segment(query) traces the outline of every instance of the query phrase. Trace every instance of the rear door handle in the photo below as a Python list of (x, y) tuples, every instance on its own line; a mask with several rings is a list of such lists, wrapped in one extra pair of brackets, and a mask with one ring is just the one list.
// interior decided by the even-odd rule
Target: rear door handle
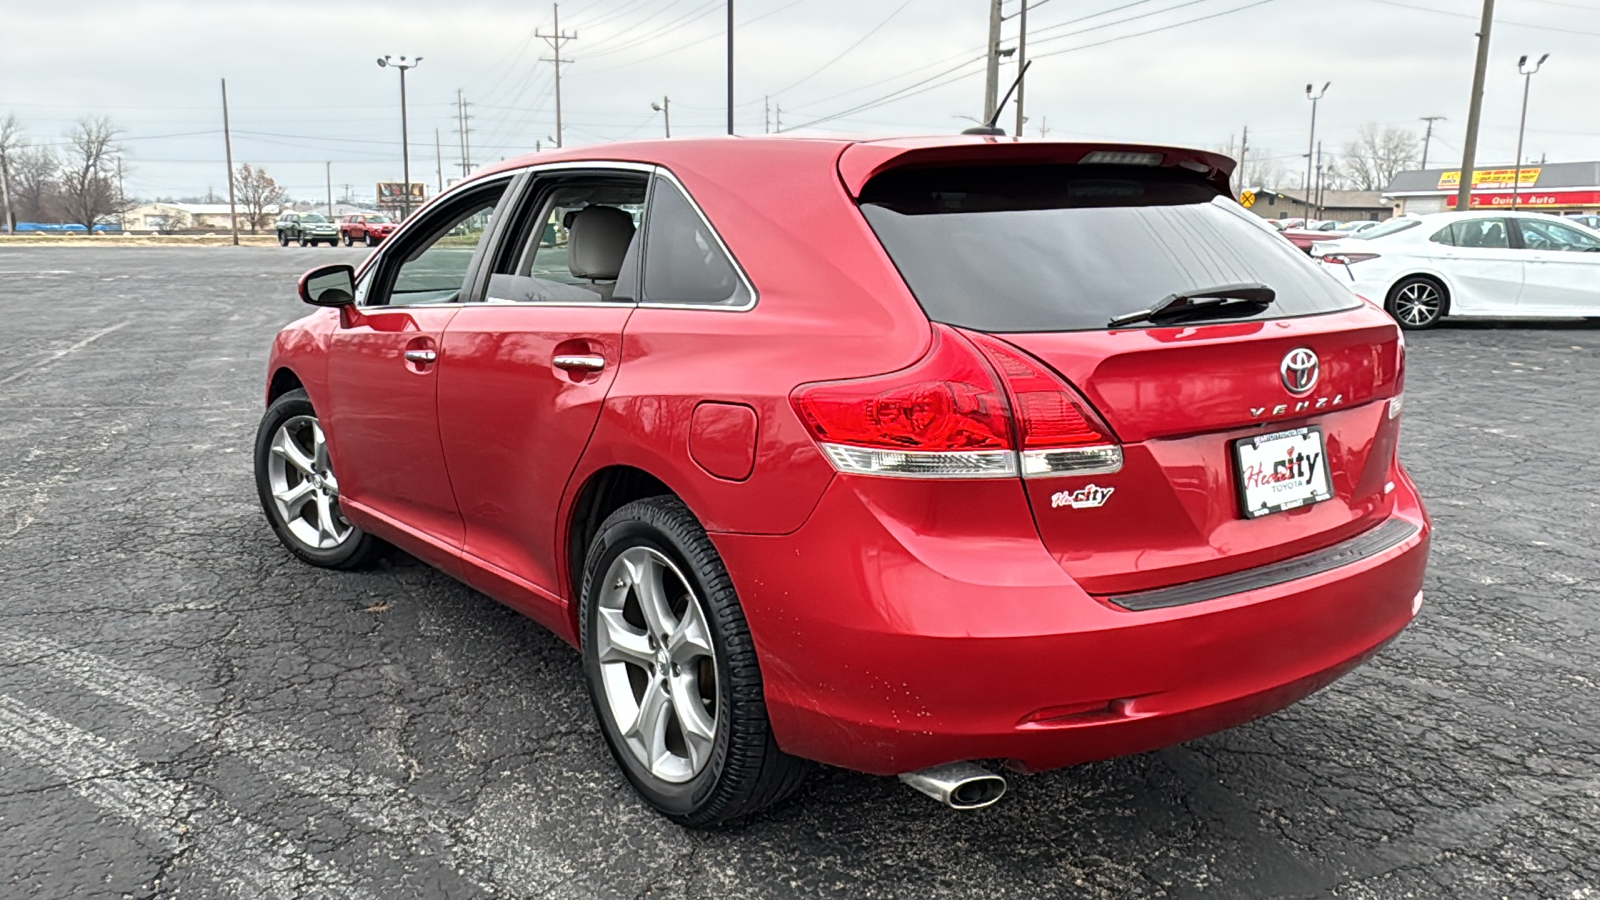
[(437, 355), (436, 351), (429, 349), (412, 349), (404, 351), (403, 356), (407, 361), (419, 364), (431, 364), (437, 360)]
[(602, 370), (605, 366), (605, 360), (603, 356), (595, 355), (558, 355), (553, 358), (553, 365), (558, 368), (569, 370), (596, 372)]

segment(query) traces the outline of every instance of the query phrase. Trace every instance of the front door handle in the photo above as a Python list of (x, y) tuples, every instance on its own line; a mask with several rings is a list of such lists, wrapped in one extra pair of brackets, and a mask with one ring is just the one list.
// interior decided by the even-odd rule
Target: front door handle
[(571, 371), (598, 372), (606, 366), (604, 357), (597, 355), (559, 355), (554, 357), (552, 362), (555, 367)]
[(411, 349), (404, 351), (403, 356), (407, 361), (418, 364), (431, 364), (437, 360), (437, 355), (436, 351), (429, 349)]

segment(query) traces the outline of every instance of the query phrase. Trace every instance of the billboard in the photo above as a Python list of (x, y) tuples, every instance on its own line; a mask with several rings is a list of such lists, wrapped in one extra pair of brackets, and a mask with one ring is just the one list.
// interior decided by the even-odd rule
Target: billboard
[[(399, 205), (405, 202), (405, 183), (399, 182), (377, 182), (376, 187), (376, 197), (379, 205)], [(426, 198), (425, 183), (419, 182), (413, 182), (409, 184), (411, 202), (415, 204), (423, 202)]]
[[(1487, 189), (1506, 189), (1515, 186), (1519, 188), (1535, 186), (1542, 171), (1541, 167), (1525, 167), (1520, 170), (1520, 179), (1516, 168), (1475, 169), (1473, 173), (1472, 186), (1474, 190)], [(1461, 173), (1458, 169), (1441, 173), (1437, 188), (1443, 190), (1456, 190), (1460, 187)]]

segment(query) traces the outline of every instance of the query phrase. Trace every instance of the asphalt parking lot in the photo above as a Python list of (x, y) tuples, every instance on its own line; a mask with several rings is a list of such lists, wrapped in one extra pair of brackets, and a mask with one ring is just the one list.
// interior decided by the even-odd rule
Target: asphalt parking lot
[(952, 813), (890, 779), (819, 770), (795, 799), (741, 830), (691, 834), (648, 812), (616, 770), (592, 721), (575, 651), (511, 611), (402, 555), (362, 573), (327, 573), (296, 563), (271, 535), (256, 504), (249, 460), (271, 334), (302, 311), (292, 280), (316, 262), (359, 259), (364, 251), (339, 248), (0, 248), (0, 895), (8, 897), (820, 897), (1431, 897), (1600, 898), (1600, 485), (1600, 327), (1579, 322), (1451, 326), (1410, 337), (1403, 452), (1438, 525), (1420, 619), (1374, 662), (1290, 710), (1229, 732), (1142, 756), (1012, 780), (1012, 794), (985, 813)]

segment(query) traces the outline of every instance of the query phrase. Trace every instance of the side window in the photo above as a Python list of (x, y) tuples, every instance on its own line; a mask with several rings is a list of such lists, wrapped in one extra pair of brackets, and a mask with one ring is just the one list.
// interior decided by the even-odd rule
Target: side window
[(1487, 249), (1509, 249), (1506, 220), (1495, 218), (1484, 219), (1473, 219), (1457, 222), (1453, 226), (1457, 246), (1464, 248)]
[(1600, 252), (1600, 239), (1592, 236), (1561, 222), (1530, 219), (1517, 219), (1525, 249), (1565, 252)]
[(371, 305), (397, 306), (458, 301), (473, 258), (491, 222), (492, 215), (509, 182), (503, 180), (464, 194), (441, 208), (431, 211), (408, 230), (404, 242), (386, 252), (381, 278), (369, 296)]
[(714, 233), (681, 190), (669, 180), (657, 177), (651, 199), (651, 208), (644, 247), (643, 298), (645, 303), (738, 306), (747, 305), (754, 297)]
[(1430, 237), (1430, 241), (1448, 246), (1457, 246), (1456, 232), (1457, 224), (1453, 223), (1442, 228)]
[(545, 175), (534, 183), (525, 205), (495, 261), (488, 288), (487, 302), (510, 303), (538, 302), (580, 304), (611, 301), (634, 302), (636, 298), (639, 225), (644, 216), (649, 175), (634, 170)]

